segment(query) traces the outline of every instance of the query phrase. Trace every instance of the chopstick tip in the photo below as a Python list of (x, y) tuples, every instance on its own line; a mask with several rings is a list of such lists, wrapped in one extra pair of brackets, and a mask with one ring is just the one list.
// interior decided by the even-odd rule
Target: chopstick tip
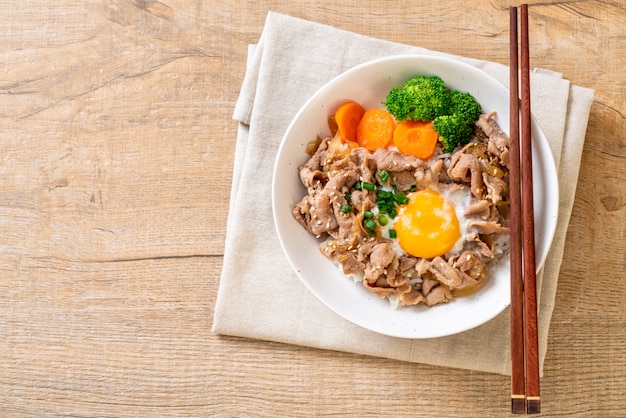
[(541, 412), (541, 406), (539, 397), (535, 398), (537, 399), (528, 399), (526, 408), (526, 412), (529, 414), (537, 414)]
[(525, 414), (526, 412), (526, 404), (524, 395), (519, 396), (521, 397), (512, 397), (511, 400), (511, 412), (514, 414)]
[(522, 395), (511, 395), (511, 412), (515, 414), (525, 414), (526, 412), (526, 396)]

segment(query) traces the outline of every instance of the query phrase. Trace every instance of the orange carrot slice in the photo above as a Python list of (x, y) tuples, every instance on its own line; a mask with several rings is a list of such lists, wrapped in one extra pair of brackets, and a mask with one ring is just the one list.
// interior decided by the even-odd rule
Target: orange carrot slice
[(365, 112), (357, 128), (356, 138), (358, 145), (365, 148), (370, 151), (374, 151), (379, 148), (385, 148), (391, 143), (395, 126), (395, 122), (393, 118), (387, 111), (380, 109), (370, 109)]
[(352, 102), (347, 102), (340, 105), (335, 114), (335, 121), (340, 136), (343, 142), (352, 141), (356, 141), (356, 131), (359, 123), (365, 112), (365, 109), (360, 104), (350, 101)]
[(399, 152), (405, 155), (412, 155), (424, 160), (428, 159), (433, 155), (438, 139), (438, 133), (434, 130), (432, 122), (428, 122), (408, 120), (397, 125), (393, 135), (393, 143), (398, 148)]

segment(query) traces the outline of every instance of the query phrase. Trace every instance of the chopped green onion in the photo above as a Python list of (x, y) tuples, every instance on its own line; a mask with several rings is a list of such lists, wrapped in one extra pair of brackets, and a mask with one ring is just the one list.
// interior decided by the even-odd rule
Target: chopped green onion
[(393, 219), (397, 216), (398, 213), (397, 212), (394, 207), (394, 209), (393, 209), (388, 212), (388, 216)]
[(409, 202), (409, 198), (403, 193), (402, 192), (395, 194), (394, 197), (393, 196), (395, 202), (400, 205), (406, 204)]
[(389, 229), (389, 238), (393, 239), (397, 238), (397, 234), (395, 229)]
[(378, 190), (377, 193), (377, 198), (380, 199), (388, 199), (392, 197), (393, 196), (392, 192), (383, 190)]
[(358, 190), (362, 190), (362, 183), (361, 181), (357, 181), (355, 185), (355, 189)]
[(362, 182), (362, 187), (367, 190), (372, 191), (376, 190), (376, 188), (375, 184), (367, 182)]
[(381, 182), (384, 183), (389, 179), (390, 175), (388, 171), (383, 169), (379, 172), (378, 177)]
[(346, 193), (344, 196), (345, 200), (348, 202), (352, 201), (351, 200), (351, 195), (350, 193)]
[(343, 204), (341, 207), (341, 212), (346, 213), (348, 213), (352, 211), (352, 206), (351, 206), (348, 204)]
[(417, 186), (416, 185), (413, 185), (409, 188), (409, 192), (415, 192), (417, 190)]
[(364, 226), (369, 229), (372, 230), (374, 230), (376, 227), (376, 223), (375, 221), (371, 219), (368, 219), (364, 222)]
[(388, 224), (388, 220), (386, 216), (382, 215), (381, 214), (378, 218), (378, 221), (381, 226), (386, 226)]
[(370, 211), (364, 211), (363, 214), (364, 217), (368, 219), (374, 218), (373, 217), (373, 213)]

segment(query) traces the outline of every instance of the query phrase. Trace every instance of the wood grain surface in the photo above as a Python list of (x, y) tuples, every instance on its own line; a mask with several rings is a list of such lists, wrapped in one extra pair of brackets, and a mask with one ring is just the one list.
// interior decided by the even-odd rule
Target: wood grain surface
[[(236, 130), (232, 112), (244, 74), (247, 44), (257, 42), (269, 9), (371, 36), (506, 64), (508, 60), (508, 5), (508, 1), (309, 1), (87, 1), (0, 0), (0, 405), (0, 416), (156, 416), (283, 417), (350, 416), (509, 417), (509, 377), (422, 365), (211, 334), (210, 330), (223, 257)], [(626, 412), (626, 276), (625, 272), (626, 176), (626, 1), (530, 1), (531, 65), (557, 71), (576, 84), (596, 89), (563, 260), (542, 385), (542, 416), (623, 417)]]

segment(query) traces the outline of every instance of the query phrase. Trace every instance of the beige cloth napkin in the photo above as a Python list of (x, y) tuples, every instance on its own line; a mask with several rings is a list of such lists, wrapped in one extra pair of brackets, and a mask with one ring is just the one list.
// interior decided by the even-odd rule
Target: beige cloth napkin
[[(223, 334), (295, 344), (421, 363), (505, 374), (510, 374), (509, 331), (509, 310), (482, 326), (460, 334), (434, 339), (412, 340), (385, 336), (365, 330), (337, 316), (309, 293), (292, 270), (283, 254), (274, 229), (271, 204), (271, 176), (277, 148), (291, 119), (308, 98), (329, 80), (353, 66), (372, 59), (395, 54), (443, 54), (411, 46), (382, 41), (323, 25), (270, 12), (258, 45), (250, 46), (247, 70), (234, 116), (239, 123), (224, 262), (214, 317), (213, 332)], [(533, 111), (550, 142), (560, 176), (560, 208), (556, 237), (542, 272), (538, 273), (539, 303), (540, 362), (542, 366), (547, 348), (547, 339), (568, 222), (572, 207), (593, 91), (572, 85), (559, 74), (538, 70), (532, 73), (532, 101)], [(453, 57), (481, 68), (508, 85), (508, 68), (498, 64), (459, 57)]]

